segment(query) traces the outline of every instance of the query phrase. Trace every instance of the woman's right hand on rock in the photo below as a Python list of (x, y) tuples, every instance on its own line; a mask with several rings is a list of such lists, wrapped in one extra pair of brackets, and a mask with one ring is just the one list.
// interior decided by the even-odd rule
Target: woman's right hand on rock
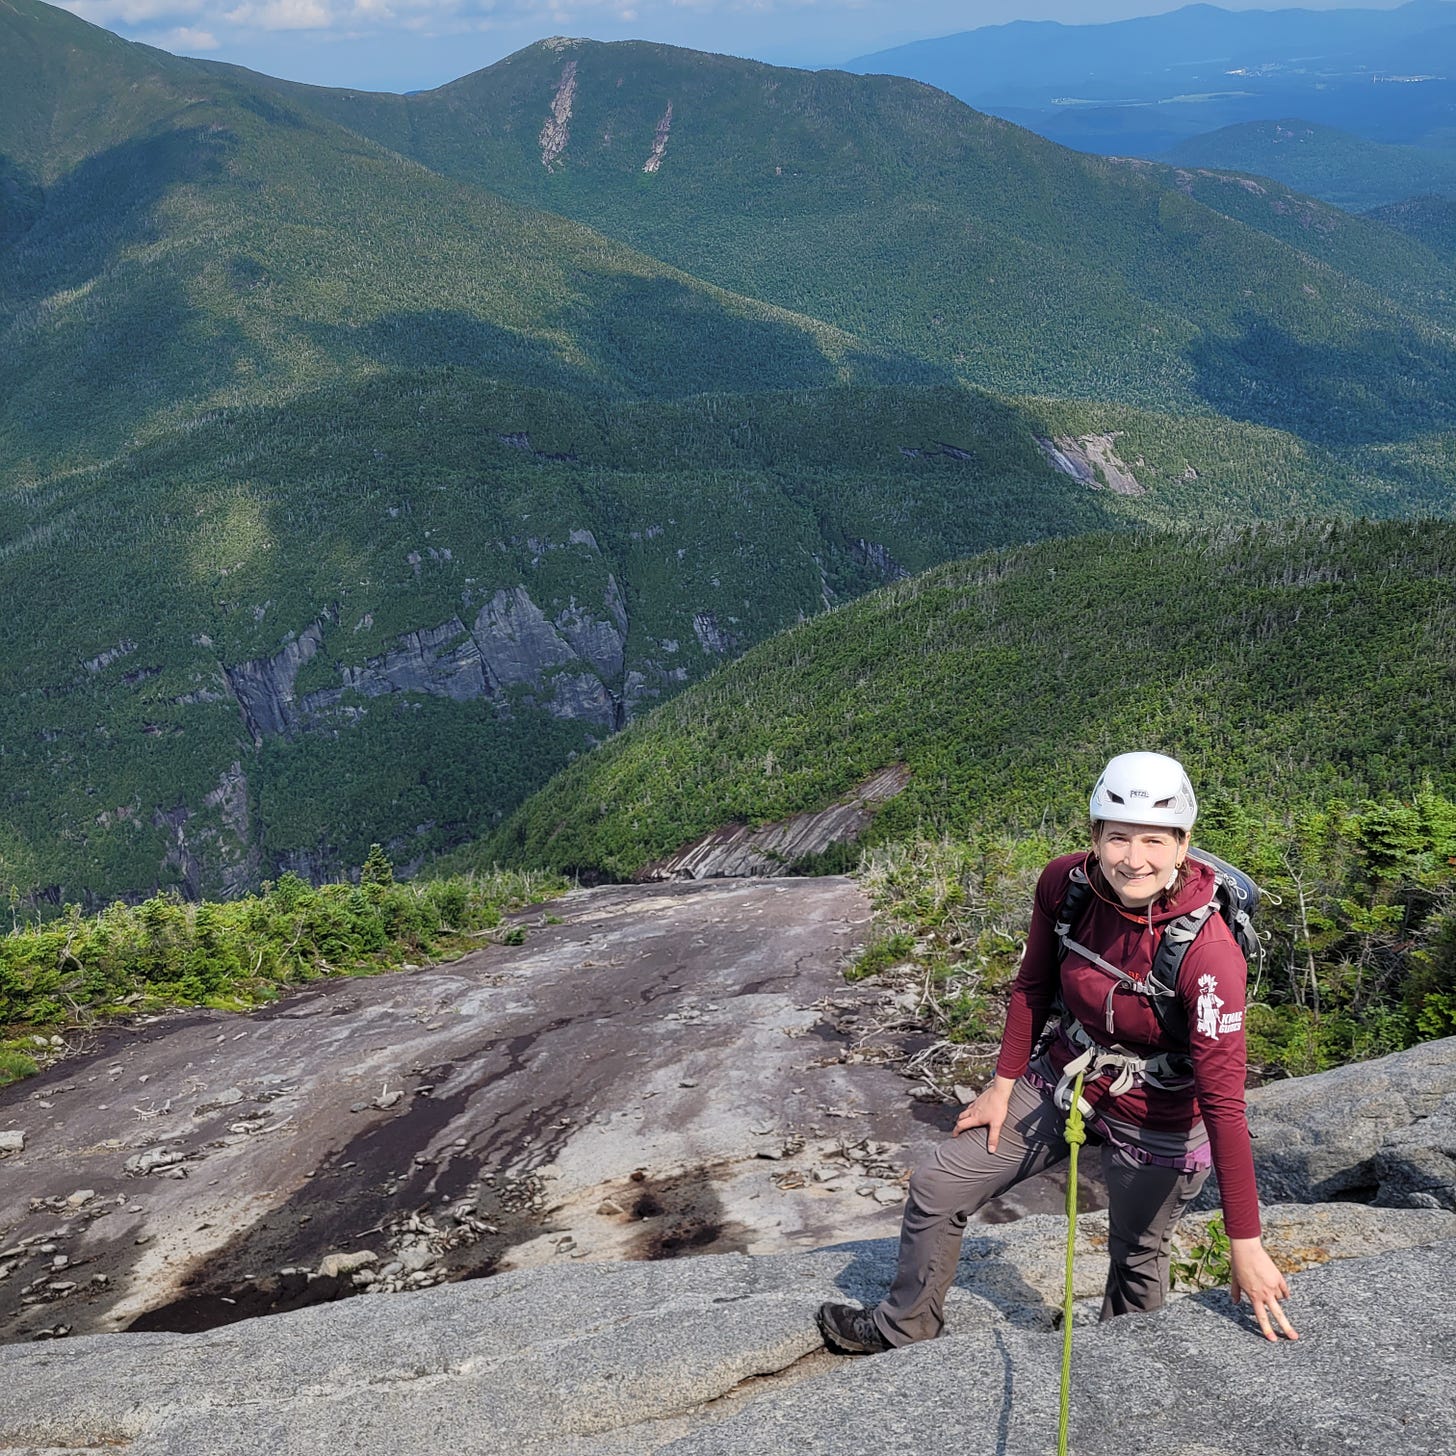
[(988, 1151), (995, 1152), (1001, 1129), (1006, 1119), (1010, 1097), (1015, 1084), (1015, 1079), (997, 1076), (959, 1115), (953, 1131), (956, 1136), (975, 1127), (983, 1126), (987, 1128)]

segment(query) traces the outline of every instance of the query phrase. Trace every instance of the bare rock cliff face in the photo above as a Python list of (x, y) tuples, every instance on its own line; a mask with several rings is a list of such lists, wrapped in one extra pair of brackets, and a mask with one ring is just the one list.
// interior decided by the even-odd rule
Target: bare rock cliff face
[(154, 811), (153, 824), (167, 835), (168, 846), (163, 865), (177, 870), (189, 895), (195, 899), (210, 894), (232, 899), (253, 887), (261, 876), (262, 865), (249, 807), (249, 781), (240, 761), (235, 760), (219, 777), (216, 787), (208, 793), (198, 811), (183, 805)]
[(466, 635), (466, 629), (457, 616), (433, 628), (424, 628), (402, 635), (399, 650), (371, 659), (363, 667), (340, 666), (343, 687), (310, 695), (305, 701), (305, 712), (311, 716), (323, 712), (349, 690), (369, 698), (393, 692), (418, 691), (462, 701), (486, 695), (488, 686), (477, 646)]
[(296, 729), (299, 721), (294, 705), (294, 685), (299, 669), (315, 655), (323, 641), (324, 621), (312, 624), (274, 655), (224, 667), (224, 673), (242, 712), (244, 721), (256, 744), (260, 744), (266, 736), (284, 734)]
[[(553, 549), (584, 548), (586, 568), (568, 576), (565, 590), (543, 604), (524, 583), (464, 592), (462, 610), (399, 634), (381, 651), (361, 659), (332, 605), (269, 653), (233, 663), (212, 659), (214, 677), (171, 703), (200, 706), (231, 701), (253, 749), (314, 734), (343, 738), (351, 725), (388, 709), (385, 700), (443, 699), (458, 704), (485, 702), (502, 723), (519, 723), (526, 734), (538, 715), (583, 725), (586, 744), (607, 737), (689, 680), (695, 659), (681, 660), (678, 636), (641, 637), (628, 655), (632, 624), (626, 592), (604, 562), (592, 531), (574, 528), (564, 545), (532, 540), (538, 566)], [(177, 883), (192, 897), (232, 896), (254, 887), (264, 875), (287, 870), (315, 882), (342, 873), (324, 827), (315, 841), (263, 852), (265, 829), (257, 809), (257, 795), (265, 789), (239, 734), (240, 762), (220, 758), (215, 788), (182, 799), (164, 800), (142, 811), (161, 834), (160, 882)], [(708, 610), (686, 618), (704, 656), (725, 656), (739, 645)], [(407, 874), (410, 836), (435, 827), (433, 819), (422, 826), (382, 822), (376, 830)], [(99, 672), (137, 648), (125, 641), (84, 665)], [(210, 636), (193, 640), (211, 649)], [(374, 625), (367, 613), (358, 627)]]
[(866, 829), (879, 806), (903, 791), (910, 779), (909, 769), (895, 764), (873, 775), (849, 794), (825, 809), (801, 814), (754, 829), (740, 824), (724, 826), (683, 847), (672, 855), (648, 865), (635, 877), (640, 881), (706, 879), (724, 877), (771, 877), (789, 874), (796, 865), (835, 846), (856, 841)]
[(275, 654), (223, 668), (255, 745), (270, 736), (291, 736), (367, 710), (366, 700), (408, 691), (461, 701), (496, 699), (502, 716), (510, 716), (512, 701), (541, 708), (558, 718), (585, 721), (613, 732), (630, 717), (631, 699), (648, 692), (648, 673), (635, 673), (630, 684), (626, 670), (627, 607), (615, 578), (609, 576), (600, 609), (582, 605), (574, 598), (552, 619), (535, 603), (524, 585), (496, 591), (468, 626), (459, 616), (402, 634), (396, 648), (356, 665), (338, 664), (339, 685), (295, 696), (298, 671), (323, 650), (332, 615), (312, 624)]

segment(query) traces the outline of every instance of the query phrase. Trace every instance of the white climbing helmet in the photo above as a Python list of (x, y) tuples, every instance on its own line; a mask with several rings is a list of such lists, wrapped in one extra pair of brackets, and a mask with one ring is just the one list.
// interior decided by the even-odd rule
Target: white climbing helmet
[(1182, 765), (1176, 759), (1154, 752), (1132, 752), (1119, 755), (1109, 761), (1098, 780), (1089, 801), (1092, 821), (1118, 821), (1190, 831), (1198, 814), (1196, 798)]

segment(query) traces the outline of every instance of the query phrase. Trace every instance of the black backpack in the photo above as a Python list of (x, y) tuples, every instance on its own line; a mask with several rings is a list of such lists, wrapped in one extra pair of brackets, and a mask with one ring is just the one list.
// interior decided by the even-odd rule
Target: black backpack
[[(1166, 924), (1146, 982), (1135, 984), (1139, 993), (1146, 996), (1165, 1034), (1185, 1048), (1190, 1041), (1186, 1011), (1177, 994), (1178, 977), (1184, 957), (1202, 927), (1215, 912), (1224, 919), (1247, 962), (1254, 966), (1262, 962), (1263, 946), (1252, 919), (1263, 894), (1248, 874), (1209, 852), (1189, 846), (1189, 857), (1213, 869), (1215, 880), (1213, 898), (1204, 906)], [(1083, 870), (1079, 866), (1058, 909), (1055, 927), (1059, 945), (1059, 961), (1067, 956), (1068, 940), (1094, 894)]]

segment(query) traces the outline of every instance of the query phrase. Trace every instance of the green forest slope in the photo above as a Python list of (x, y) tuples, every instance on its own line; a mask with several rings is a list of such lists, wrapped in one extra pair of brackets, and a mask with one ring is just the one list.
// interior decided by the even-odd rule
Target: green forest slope
[(1456, 791), (1456, 526), (1360, 523), (1237, 528), (1211, 534), (1096, 536), (1049, 542), (940, 567), (780, 634), (572, 766), (524, 806), (483, 849), (484, 856), (623, 876), (725, 821), (762, 822), (825, 805), (878, 769), (901, 762), (911, 770), (910, 788), (881, 812), (872, 832), (878, 840), (979, 825), (1075, 828), (1084, 813), (1086, 786), (1109, 755), (1133, 743), (1170, 751), (1184, 760), (1209, 806), (1204, 826), (1263, 824), (1334, 801), (1435, 786)]
[(1367, 216), (1415, 238), (1432, 250), (1450, 255), (1456, 253), (1456, 199), (1443, 196), (1424, 195), (1411, 197), (1403, 201), (1372, 209)]
[[(1408, 486), (1347, 466), (1291, 436), (1216, 419), (1177, 419), (1107, 406), (1007, 400), (960, 389), (858, 387), (631, 403), (484, 382), (468, 370), (392, 372), (300, 396), (285, 405), (231, 409), (137, 446), (99, 467), (58, 471), (13, 491), (0, 551), (9, 607), (0, 629), (0, 689), (10, 706), (1, 736), (0, 866), (21, 896), (92, 901), (167, 885), (218, 895), (289, 867), (308, 875), (338, 873), (380, 839), (401, 865), (482, 833), (573, 754), (741, 649), (836, 602), (953, 556), (1067, 532), (1337, 509), (1381, 516), (1432, 509), (1439, 477), (1415, 472)], [(609, 633), (596, 657), (551, 659), (502, 688), (462, 675), (493, 628), (479, 616), (517, 586), (563, 632)], [(1038, 441), (1105, 443), (1142, 494), (1119, 494), (1094, 467), (1090, 484), (1052, 467)], [(258, 702), (255, 682), (266, 665), (277, 702)]]
[(424, 98), (318, 92), (132, 45), (36, 0), (3, 0), (0, 24), (0, 687), (0, 876), (21, 905), (239, 892), (283, 871), (337, 876), (380, 840), (402, 871), (489, 830), (566, 761), (749, 646), (838, 602), (954, 557), (1057, 535), (1293, 516), (1449, 516), (1455, 454), (1447, 263), (1389, 229), (1208, 174), (1081, 159), (911, 83), (790, 72), (658, 47), (540, 46)]
[(929, 376), (925, 369), (864, 350), (840, 331), (707, 286), (575, 224), (430, 171), (256, 88), (116, 38), (31, 0), (0, 9), (0, 144), (10, 192), (24, 202), (8, 219), (0, 265), (0, 465), (102, 458), (127, 442), (215, 407), (284, 399), (302, 389), (402, 366), (456, 364), (502, 378), (588, 393), (667, 394)]

